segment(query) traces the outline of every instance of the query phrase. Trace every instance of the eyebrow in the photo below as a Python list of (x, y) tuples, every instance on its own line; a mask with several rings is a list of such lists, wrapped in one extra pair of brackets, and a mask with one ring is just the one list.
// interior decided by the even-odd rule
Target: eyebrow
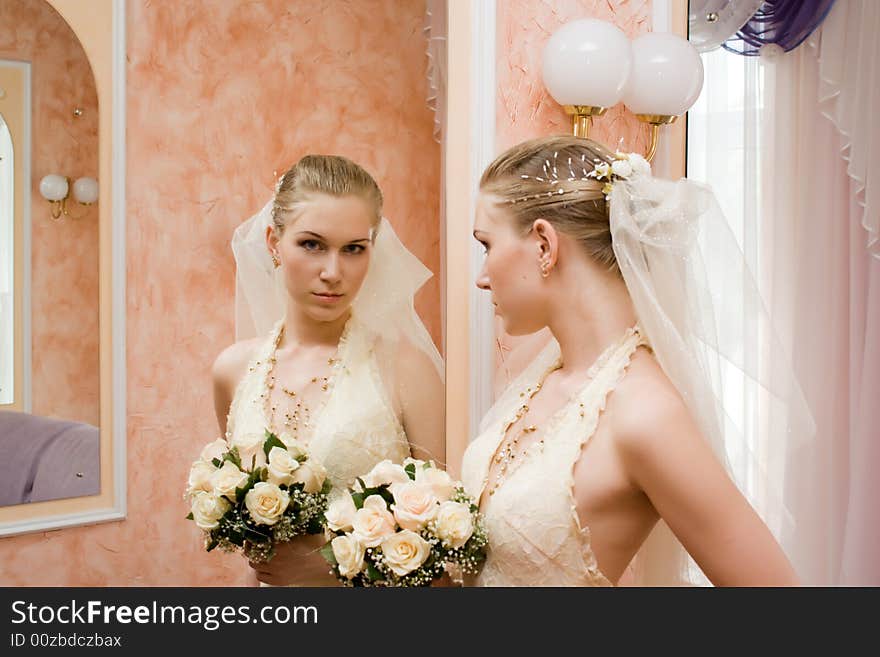
[[(317, 233), (310, 231), (300, 231), (296, 234), (301, 235), (310, 235), (316, 238), (322, 240), (326, 240), (323, 236)], [(369, 238), (359, 238), (346, 243), (351, 244), (362, 242), (370, 242)]]

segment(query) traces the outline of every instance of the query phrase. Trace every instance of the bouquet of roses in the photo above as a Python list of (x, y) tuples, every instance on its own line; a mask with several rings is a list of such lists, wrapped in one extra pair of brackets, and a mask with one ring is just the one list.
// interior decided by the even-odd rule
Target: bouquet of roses
[(294, 439), (283, 433), (280, 438), (266, 429), (265, 435), (253, 434), (237, 437), (229, 446), (222, 438), (208, 444), (191, 467), (185, 498), (190, 502), (191, 511), (187, 518), (193, 520), (205, 533), (205, 550), (210, 551), (217, 547), (229, 552), (241, 549), (249, 561), (266, 562), (273, 556), (275, 543), (287, 541), (299, 535), (322, 533), (330, 486), (324, 467), (310, 460), (304, 447)]
[(321, 551), (340, 581), (349, 586), (426, 586), (444, 574), (447, 567), (460, 568), (463, 573), (474, 574), (485, 557), (487, 538), (475, 501), (466, 494), (461, 484), (431, 463), (408, 458), (401, 466), (386, 459), (329, 504), (326, 516), (327, 532), (332, 538)]

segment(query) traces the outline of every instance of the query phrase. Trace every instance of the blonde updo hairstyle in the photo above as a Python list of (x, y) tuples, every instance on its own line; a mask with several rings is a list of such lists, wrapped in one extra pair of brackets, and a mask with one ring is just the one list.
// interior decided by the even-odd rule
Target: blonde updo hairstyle
[(573, 237), (582, 245), (586, 254), (597, 263), (611, 271), (620, 273), (612, 246), (607, 203), (603, 190), (604, 182), (593, 179), (583, 179), (600, 161), (611, 165), (615, 159), (614, 154), (602, 144), (586, 138), (564, 135), (533, 139), (514, 146), (497, 157), (485, 170), (480, 181), (480, 191), (495, 196), (523, 234), (527, 234), (536, 219), (544, 219), (561, 232)]
[(279, 236), (288, 224), (295, 220), (298, 215), (314, 194), (323, 194), (335, 197), (355, 196), (365, 201), (370, 210), (372, 223), (371, 236), (374, 240), (382, 216), (383, 200), (382, 192), (373, 177), (358, 164), (342, 156), (313, 154), (304, 156), (284, 174), (278, 186), (272, 209), (272, 222)]

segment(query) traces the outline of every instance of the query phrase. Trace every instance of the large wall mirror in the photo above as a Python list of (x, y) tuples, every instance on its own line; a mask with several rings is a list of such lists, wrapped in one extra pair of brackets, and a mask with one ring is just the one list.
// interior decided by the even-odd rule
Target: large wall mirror
[(0, 250), (0, 448), (0, 534), (12, 534), (124, 518), (125, 429), (123, 357), (123, 235), (122, 82), (120, 61), (123, 51), (122, 2), (96, 2), (86, 16), (71, 0), (5, 0), (0, 7)]

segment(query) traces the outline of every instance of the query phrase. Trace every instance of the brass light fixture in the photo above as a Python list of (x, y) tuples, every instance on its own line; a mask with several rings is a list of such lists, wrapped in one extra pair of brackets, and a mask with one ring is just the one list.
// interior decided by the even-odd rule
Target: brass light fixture
[(582, 19), (565, 24), (551, 36), (543, 52), (543, 80), (550, 94), (571, 117), (572, 132), (575, 136), (588, 137), (594, 117), (601, 116), (612, 106), (622, 101), (638, 120), (650, 126), (651, 137), (646, 159), (651, 160), (656, 153), (662, 126), (672, 124), (693, 105), (700, 93), (703, 81), (703, 68), (699, 53), (687, 40), (670, 33), (649, 33), (630, 41), (620, 29), (610, 23), (594, 19)]
[(50, 204), (50, 214), (53, 220), (59, 221), (65, 216), (77, 219), (83, 218), (86, 214), (75, 215), (71, 213), (67, 202), (70, 196), (71, 188), (75, 199), (81, 206), (90, 206), (98, 200), (98, 183), (94, 178), (86, 177), (79, 178), (71, 185), (70, 178), (56, 174), (49, 174), (40, 181), (40, 193)]

